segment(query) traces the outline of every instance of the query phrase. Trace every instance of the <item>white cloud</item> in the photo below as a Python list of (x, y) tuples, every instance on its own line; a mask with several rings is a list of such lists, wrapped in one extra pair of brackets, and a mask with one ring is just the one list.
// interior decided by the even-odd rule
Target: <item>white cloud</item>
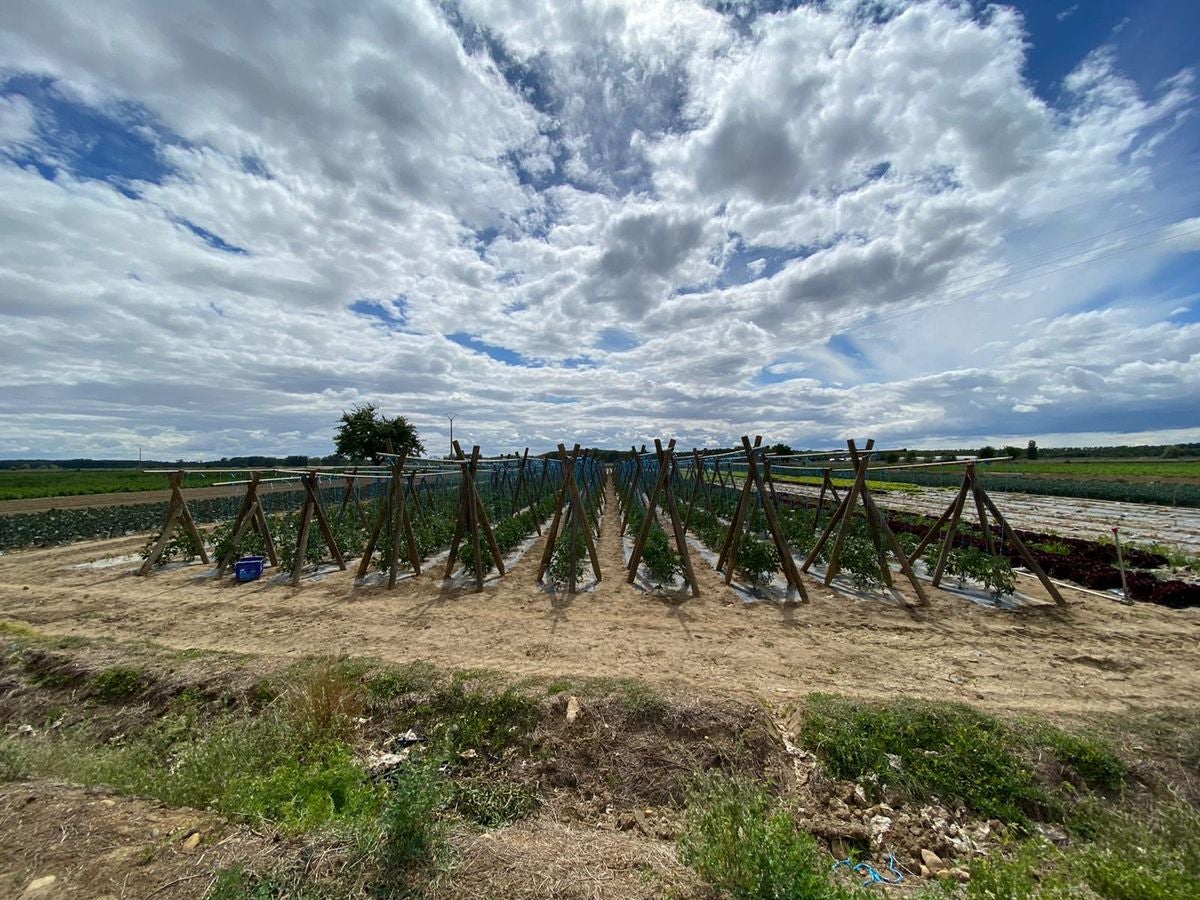
[[(458, 412), (461, 432), (498, 450), (572, 437), (618, 446), (670, 431), (686, 442), (727, 441), (744, 429), (803, 444), (837, 441), (849, 431), (905, 440), (1029, 431), (1108, 433), (1129, 419), (1147, 433), (1175, 427), (1200, 354), (1189, 295), (1148, 285), (1164, 262), (1200, 248), (1172, 181), (1184, 176), (1163, 149), (1195, 102), (1188, 72), (1146, 94), (1121, 72), (1111, 47), (1094, 51), (1064, 80), (1062, 97), (1045, 99), (1026, 78), (1027, 35), (1016, 12), (996, 6), (977, 16), (960, 3), (895, 3), (876, 14), (849, 0), (776, 14), (724, 16), (700, 3), (464, 4), (459, 12), (425, 2), (304, 11), (128, 2), (99, 17), (75, 3), (26, 5), (0, 37), (7, 72), (38, 80), (44, 95), (0, 95), (0, 380), (0, 455), (129, 455), (138, 444), (168, 455), (324, 451), (340, 409), (367, 399), (412, 416), (438, 447), (444, 411)], [(130, 185), (100, 181), (81, 164), (115, 164), (82, 135), (71, 156), (59, 151), (65, 128), (46, 97), (104, 115), (139, 137), (169, 170), (165, 178)], [(445, 337), (463, 335), (538, 366), (508, 365)], [(391, 313), (391, 324), (349, 310), (364, 299)], [(31, 154), (55, 168), (51, 178), (28, 164)]]

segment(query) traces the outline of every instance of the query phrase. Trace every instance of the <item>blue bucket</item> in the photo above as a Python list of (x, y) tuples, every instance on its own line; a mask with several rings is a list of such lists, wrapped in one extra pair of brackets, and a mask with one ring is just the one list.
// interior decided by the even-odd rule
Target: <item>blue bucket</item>
[(246, 582), (256, 580), (261, 577), (263, 570), (265, 561), (263, 556), (244, 556), (235, 562), (235, 576), (237, 581), (242, 582)]

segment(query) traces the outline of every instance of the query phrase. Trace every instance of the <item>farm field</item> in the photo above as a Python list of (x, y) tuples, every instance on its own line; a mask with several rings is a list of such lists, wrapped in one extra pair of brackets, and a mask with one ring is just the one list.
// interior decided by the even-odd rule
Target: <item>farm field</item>
[(1019, 473), (1030, 475), (1065, 476), (1084, 479), (1127, 480), (1167, 480), (1188, 483), (1200, 483), (1200, 460), (1075, 460), (1053, 459), (1020, 460), (987, 462), (988, 471)]
[[(20, 500), (145, 491), (162, 491), (166, 485), (166, 477), (161, 474), (145, 472), (139, 469), (39, 469), (35, 470), (0, 470), (0, 501)], [(190, 487), (199, 487), (217, 482), (230, 480), (227, 474), (189, 474), (186, 484)]]
[[(883, 872), (890, 854), (914, 896), (966, 897), (967, 886), (1021, 873), (1013, 840), (1081, 891), (1109, 876), (1084, 864), (1102, 858), (1120, 872), (1137, 865), (1116, 837), (1107, 845), (1060, 810), (1084, 801), (1094, 821), (1117, 823), (1163, 861), (1140, 876), (1188, 889), (1189, 868), (1167, 852), (1197, 819), (1189, 804), (1200, 798), (1200, 764), (1187, 750), (1200, 732), (1200, 610), (1118, 603), (1066, 588), (1059, 608), (1033, 583), (1016, 609), (997, 609), (930, 586), (926, 608), (868, 600), (810, 579), (807, 605), (749, 602), (696, 554), (692, 560), (701, 596), (628, 584), (616, 489), (610, 480), (595, 500), (600, 581), (572, 595), (535, 582), (547, 537), (533, 538), (477, 593), (463, 576), (445, 580), (445, 557), (433, 548), (419, 577), (405, 571), (394, 589), (325, 564), (308, 569), (298, 588), (273, 572), (250, 584), (215, 578), (205, 564), (172, 562), (138, 578), (144, 534), (0, 554), (0, 674), (7, 687), (0, 704), (0, 895), (52, 876), (68, 896), (378, 896), (401, 885), (435, 897), (705, 897), (736, 892), (718, 834), (732, 826), (753, 837), (738, 844), (767, 853), (796, 841), (785, 878), (811, 877), (840, 899), (880, 895), (829, 871), (830, 859), (863, 853)], [(852, 766), (829, 752), (874, 715), (882, 723), (922, 722), (922, 744), (877, 743)], [(1125, 791), (1135, 805), (1159, 804), (1180, 830), (1160, 833), (1122, 810)], [(1045, 829), (1074, 829), (1069, 856), (1041, 849), (1030, 816)], [(985, 743), (1010, 778), (978, 792)], [(772, 830), (770, 811), (787, 808), (810, 838)], [(921, 774), (930, 748), (953, 765)], [(1061, 766), (1048, 781), (1025, 758)], [(894, 756), (907, 777), (890, 784)], [(945, 861), (942, 881), (925, 863)]]

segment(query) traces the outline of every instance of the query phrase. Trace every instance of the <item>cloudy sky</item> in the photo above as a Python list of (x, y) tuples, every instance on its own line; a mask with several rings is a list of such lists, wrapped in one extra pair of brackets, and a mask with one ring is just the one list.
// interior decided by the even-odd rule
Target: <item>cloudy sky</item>
[(1193, 0), (1034, 2), (1019, 6), (889, 0), (808, 3), (640, 0), (545, 4), (498, 2), (40, 2), (8, 5), (0, 27), (0, 457), (210, 457), (243, 453), (327, 453), (340, 411), (367, 400), (414, 420), (432, 450), (445, 446), (446, 413), (456, 414), (455, 434), (493, 451), (573, 440), (619, 448), (661, 434), (690, 445), (725, 444), (746, 431), (800, 446), (827, 447), (853, 436), (915, 446), (1037, 439), (1044, 444), (1200, 440), (1200, 129), (1197, 114), (1200, 14)]

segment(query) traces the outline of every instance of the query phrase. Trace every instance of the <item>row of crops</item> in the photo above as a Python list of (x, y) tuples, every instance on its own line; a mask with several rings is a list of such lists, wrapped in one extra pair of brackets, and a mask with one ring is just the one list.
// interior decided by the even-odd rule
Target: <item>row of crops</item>
[(593, 459), (582, 457), (576, 461), (572, 475), (574, 490), (569, 492), (558, 526), (557, 535), (548, 536), (549, 557), (546, 561), (545, 578), (573, 593), (584, 577), (590, 561), (589, 542), (594, 547), (599, 535), (603, 503), (604, 466)]
[[(162, 525), (167, 503), (60, 510), (0, 517), (0, 550), (50, 546), (82, 540), (110, 538), (157, 531)], [(502, 557), (514, 552), (552, 512), (562, 477), (558, 463), (548, 463), (546, 475), (527, 479), (519, 492), (514, 467), (494, 466), (480, 471), (475, 482)], [(410, 482), (404, 498), (420, 558), (430, 558), (449, 548), (458, 516), (460, 476), (447, 472)], [(334, 484), (323, 484), (319, 492), (339, 551), (346, 560), (363, 554), (372, 525), (391, 500), (386, 479), (358, 482), (356, 503), (340, 478)], [(304, 492), (290, 485), (260, 489), (260, 497), (282, 569), (294, 568)], [(189, 500), (189, 510), (203, 530), (217, 560), (229, 551), (241, 496)], [(159, 562), (192, 560), (200, 554), (187, 530), (179, 529), (168, 545)], [(265, 539), (253, 529), (244, 531), (238, 554), (266, 554)], [(309, 537), (304, 563), (318, 565), (332, 556), (322, 539)], [(474, 567), (474, 544), (468, 539), (460, 549), (459, 562), (469, 569)], [(384, 528), (379, 548), (381, 566), (386, 572), (389, 556), (390, 529)], [(483, 542), (480, 561), (485, 573), (496, 567), (490, 545)], [(399, 555), (405, 568), (410, 564), (403, 553)]]
[[(1020, 530), (1018, 534), (1047, 575), (1092, 589), (1109, 590), (1123, 587), (1115, 545)], [(1015, 592), (1017, 567), (1023, 563), (1009, 535), (994, 532), (994, 552), (989, 552), (981, 530), (961, 520), (953, 533), (943, 575), (962, 584), (980, 585), (995, 598)], [(717, 554), (725, 543), (741, 490), (731, 478), (723, 483), (714, 480), (711, 465), (698, 470), (685, 464), (673, 476), (673, 486), (689, 534)], [(1200, 586), (1180, 580), (1159, 577), (1170, 561), (1162, 555), (1130, 547), (1125, 553), (1126, 583), (1131, 599), (1177, 608), (1200, 606)], [(740, 579), (751, 585), (767, 585), (781, 570), (779, 553), (768, 531), (766, 518), (758, 492), (754, 492), (733, 566)], [(838, 561), (838, 571), (865, 590), (886, 584), (885, 559), (863, 513), (853, 514)], [(798, 496), (781, 494), (776, 498), (779, 523), (784, 540), (795, 558), (802, 560), (810, 554), (833, 510), (828, 504), (819, 516), (815, 505)], [(679, 572), (680, 562), (661, 525), (653, 525), (643, 564), (646, 575), (659, 584), (669, 584)], [(618, 493), (635, 533), (645, 515), (645, 494), (636, 488), (636, 464), (629, 462), (615, 468)], [(884, 512), (905, 556), (911, 557), (936, 518)], [(946, 533), (945, 525), (920, 557), (927, 572), (935, 570)], [(832, 542), (827, 542), (812, 562), (826, 565)]]

